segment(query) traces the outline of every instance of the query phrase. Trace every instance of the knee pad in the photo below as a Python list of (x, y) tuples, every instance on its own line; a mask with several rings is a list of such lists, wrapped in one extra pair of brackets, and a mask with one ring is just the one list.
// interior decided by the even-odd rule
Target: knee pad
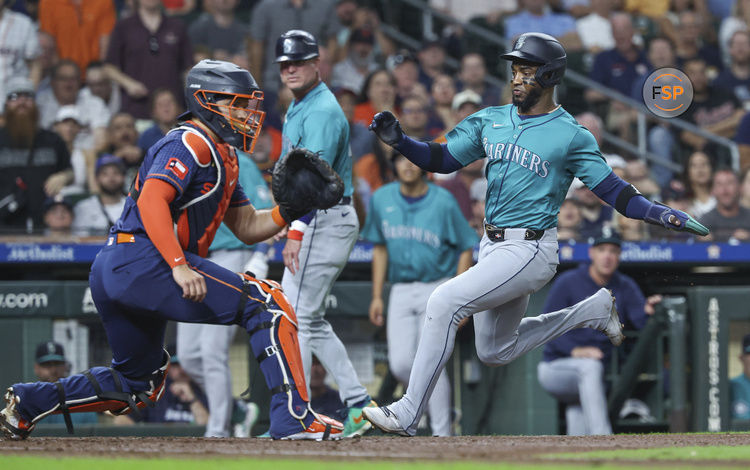
[(304, 419), (307, 415), (309, 401), (297, 334), (297, 319), (293, 309), (277, 282), (256, 279), (246, 274), (244, 277), (245, 289), (252, 288), (255, 294), (263, 297), (263, 308), (251, 316), (245, 326), (250, 336), (250, 344), (266, 380), (267, 385), (273, 394), (286, 394), (289, 412), (295, 419)]

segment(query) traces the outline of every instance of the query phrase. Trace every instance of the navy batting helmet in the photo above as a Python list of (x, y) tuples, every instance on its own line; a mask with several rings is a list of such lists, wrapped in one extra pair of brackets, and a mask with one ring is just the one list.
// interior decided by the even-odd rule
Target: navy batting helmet
[(289, 30), (281, 35), (277, 40), (275, 49), (276, 55), (275, 62), (294, 61), (307, 60), (319, 56), (318, 44), (314, 36), (308, 32), (301, 30)]
[(540, 65), (535, 75), (536, 81), (544, 88), (551, 87), (560, 83), (565, 71), (567, 60), (565, 49), (557, 39), (547, 34), (531, 32), (522, 34), (516, 39), (512, 51), (499, 56), (503, 59), (512, 61), (517, 60), (523, 60)]
[[(202, 60), (189, 71), (186, 80), (185, 97), (188, 110), (191, 115), (199, 119), (227, 143), (251, 153), (261, 128), (265, 115), (260, 109), (263, 99), (263, 95), (251, 73), (230, 62), (211, 60)], [(218, 101), (227, 100), (231, 101), (219, 104)]]

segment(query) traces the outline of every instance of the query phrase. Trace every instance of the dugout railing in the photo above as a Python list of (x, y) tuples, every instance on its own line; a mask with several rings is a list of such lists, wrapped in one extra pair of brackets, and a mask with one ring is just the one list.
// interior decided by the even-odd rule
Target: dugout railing
[[(649, 151), (647, 143), (648, 125), (655, 123), (666, 124), (702, 137), (726, 150), (731, 159), (733, 170), (740, 171), (740, 155), (738, 145), (730, 139), (714, 134), (679, 118), (661, 118), (651, 113), (643, 103), (604, 86), (569, 67), (564, 77), (563, 83), (572, 88), (580, 90), (594, 90), (606, 96), (608, 100), (620, 103), (636, 113), (636, 143), (628, 142), (606, 131), (602, 134), (605, 142), (622, 151), (627, 152), (672, 171), (680, 172), (684, 165), (666, 159)], [(386, 0), (380, 4), (385, 21), (380, 27), (384, 33), (397, 43), (418, 51), (422, 39), (436, 39), (435, 25), (459, 25), (470, 39), (464, 41), (477, 47), (480, 42), (497, 48), (498, 53), (509, 48), (508, 40), (492, 31), (472, 23), (463, 23), (448, 15), (429, 6), (427, 2), (420, 0)], [(419, 20), (414, 28), (421, 37), (413, 37), (399, 30), (398, 24), (404, 15), (410, 12), (418, 11), (417, 18), (410, 17)], [(447, 57), (446, 64), (456, 71), (459, 64), (453, 57)], [(506, 83), (496, 76), (488, 76), (487, 82), (497, 85)]]

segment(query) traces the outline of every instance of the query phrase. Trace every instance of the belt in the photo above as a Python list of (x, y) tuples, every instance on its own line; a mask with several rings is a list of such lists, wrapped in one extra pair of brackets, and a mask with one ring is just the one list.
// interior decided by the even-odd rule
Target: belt
[(135, 238), (133, 234), (132, 233), (118, 232), (116, 234), (115, 243), (119, 244), (124, 243), (133, 243), (135, 242)]
[[(493, 242), (499, 242), (507, 239), (530, 240), (537, 240), (541, 239), (545, 232), (545, 230), (522, 229), (503, 228), (499, 228), (485, 222), (484, 226), (488, 239)], [(513, 230), (514, 233), (506, 233), (506, 230)], [(519, 233), (521, 229), (525, 232)]]

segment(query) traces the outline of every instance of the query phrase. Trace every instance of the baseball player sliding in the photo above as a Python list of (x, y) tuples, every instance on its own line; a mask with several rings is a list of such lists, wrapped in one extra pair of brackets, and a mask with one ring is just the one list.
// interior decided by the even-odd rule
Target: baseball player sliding
[(672, 229), (706, 235), (709, 231), (685, 213), (646, 199), (631, 185), (616, 176), (605, 162), (592, 135), (554, 101), (554, 86), (560, 83), (566, 67), (566, 52), (553, 36), (539, 33), (527, 33), (518, 37), (512, 51), (500, 57), (511, 62), (512, 105), (486, 108), (467, 117), (446, 135), (447, 144), (418, 142), (404, 135), (397, 120), (390, 112), (377, 113), (370, 127), (381, 140), (395, 148), (418, 166), (428, 171), (449, 173), (480, 158), (488, 158), (486, 173), (488, 181), (485, 216), (485, 233), (481, 240), (478, 264), (439, 286), (428, 299), (426, 319), (409, 380), (407, 392), (400, 400), (390, 405), (362, 410), (365, 418), (385, 432), (412, 437), (440, 374), (452, 352), (458, 323), (469, 315), (474, 315), (475, 343), (479, 358), (487, 365), (496, 366), (508, 363), (524, 353), (572, 329), (586, 327), (603, 331), (616, 346), (624, 338), (612, 295), (605, 289), (568, 308), (534, 317), (524, 317), (530, 294), (544, 286), (554, 275), (558, 264), (556, 226), (556, 217), (572, 179), (577, 176), (599, 197), (627, 217), (640, 219)]
[(317, 41), (309, 32), (291, 29), (279, 37), (276, 46), (276, 61), (279, 65), (281, 81), (292, 91), (294, 98), (287, 111), (282, 133), (283, 141), (282, 154), (294, 147), (303, 147), (319, 154), (341, 177), (345, 184), (344, 198), (330, 210), (311, 212), (292, 223), (283, 253), (285, 268), (281, 284), (299, 318), (299, 339), (305, 374), (309, 381), (313, 353), (317, 357), (339, 386), (340, 399), (349, 409), (345, 425), (344, 437), (351, 437), (363, 434), (372, 427), (361, 415), (362, 407), (375, 406), (367, 391), (361, 384), (344, 346), (325, 317), (325, 300), (345, 264), (358, 236), (359, 224), (352, 202), (352, 162), (349, 138), (349, 124), (335, 97), (320, 78), (319, 65), (320, 61)]
[[(204, 258), (222, 219), (238, 238), (248, 244), (263, 241), (312, 208), (308, 202), (281, 201), (271, 210), (254, 210), (238, 181), (238, 162), (234, 146), (251, 153), (265, 115), (260, 109), (264, 97), (250, 73), (228, 62), (203, 60), (187, 74), (185, 95), (189, 113), (188, 119), (149, 149), (130, 193), (121, 216), (111, 230), (107, 242), (94, 261), (90, 276), (91, 292), (113, 352), (111, 367), (96, 367), (53, 383), (18, 383), (6, 389), (6, 406), (0, 413), (0, 430), (12, 439), (24, 439), (46, 415), (62, 413), (71, 432), (70, 413), (84, 411), (135, 412), (161, 398), (170, 356), (162, 349), (167, 321), (230, 325), (239, 324), (247, 330), (252, 348), (271, 392), (270, 433), (273, 438), (296, 439), (325, 439), (342, 437), (343, 424), (311, 411), (297, 341), (297, 319), (279, 285), (228, 270)], [(325, 194), (331, 179), (306, 180), (307, 185), (318, 182), (317, 192)], [(341, 198), (340, 191), (331, 197)]]

